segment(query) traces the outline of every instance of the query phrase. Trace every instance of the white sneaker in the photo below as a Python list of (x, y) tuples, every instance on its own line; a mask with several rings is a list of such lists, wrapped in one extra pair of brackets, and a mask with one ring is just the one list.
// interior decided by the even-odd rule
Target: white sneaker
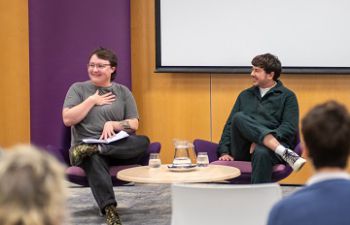
[(291, 150), (286, 148), (284, 154), (283, 152), (282, 158), (292, 167), (294, 171), (299, 171), (303, 166), (306, 162), (306, 160), (298, 155), (298, 154)]

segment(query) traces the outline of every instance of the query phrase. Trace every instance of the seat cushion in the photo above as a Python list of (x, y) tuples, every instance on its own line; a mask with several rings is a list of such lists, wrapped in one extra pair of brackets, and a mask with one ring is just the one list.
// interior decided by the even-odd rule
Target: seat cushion
[[(218, 165), (229, 166), (238, 168), (241, 172), (240, 176), (230, 181), (232, 183), (250, 183), (251, 178), (252, 168), (251, 162), (247, 161), (223, 161), (219, 160), (211, 163), (211, 164)], [(272, 181), (274, 182), (284, 178), (289, 175), (292, 171), (290, 167), (283, 164), (278, 164), (273, 167), (272, 177)]]
[(252, 170), (251, 162), (243, 161), (227, 161), (219, 160), (211, 163), (211, 164), (218, 165), (229, 166), (239, 168), (241, 172), (241, 174), (251, 174)]
[[(72, 166), (67, 168), (66, 169), (66, 173), (68, 180), (74, 183), (85, 186), (89, 186), (86, 176), (85, 172), (82, 168), (74, 166)], [(115, 186), (121, 185), (127, 183), (116, 178), (116, 175), (119, 171), (130, 168), (139, 166), (141, 165), (133, 164), (132, 165), (128, 165), (112, 166), (109, 168), (109, 172), (111, 176), (112, 181)]]

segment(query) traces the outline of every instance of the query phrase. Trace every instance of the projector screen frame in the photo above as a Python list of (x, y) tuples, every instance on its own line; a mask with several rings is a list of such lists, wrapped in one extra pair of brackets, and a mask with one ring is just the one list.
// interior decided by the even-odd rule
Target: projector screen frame
[[(162, 60), (161, 31), (161, 0), (155, 0), (155, 28), (156, 33), (155, 38), (156, 38), (155, 65), (155, 73), (209, 73), (232, 74), (245, 74), (251, 72), (251, 66), (166, 66), (162, 65)], [(342, 74), (346, 74), (350, 75), (350, 67), (304, 67), (306, 66), (298, 67), (284, 67), (282, 61), (282, 72), (285, 74)]]

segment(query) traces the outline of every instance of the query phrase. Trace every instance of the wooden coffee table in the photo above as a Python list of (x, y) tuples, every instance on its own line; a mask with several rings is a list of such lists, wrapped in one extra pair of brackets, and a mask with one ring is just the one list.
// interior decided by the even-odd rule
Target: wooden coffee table
[(159, 168), (150, 168), (147, 166), (136, 167), (123, 170), (117, 173), (117, 178), (121, 180), (133, 182), (144, 183), (174, 183), (197, 182), (218, 182), (237, 177), (241, 174), (239, 169), (232, 167), (217, 165), (209, 165), (208, 167), (200, 168), (196, 168), (190, 171), (174, 172), (168, 169), (167, 165), (163, 165)]

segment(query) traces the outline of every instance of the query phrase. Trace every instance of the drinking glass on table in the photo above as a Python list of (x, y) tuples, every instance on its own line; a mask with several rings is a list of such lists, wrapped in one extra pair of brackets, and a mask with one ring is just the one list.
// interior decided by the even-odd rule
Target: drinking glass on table
[(207, 152), (198, 152), (196, 162), (197, 162), (197, 166), (200, 167), (207, 167), (209, 164), (209, 160)]
[(151, 153), (149, 157), (149, 164), (148, 164), (150, 168), (159, 168), (161, 166), (161, 162), (159, 153)]

